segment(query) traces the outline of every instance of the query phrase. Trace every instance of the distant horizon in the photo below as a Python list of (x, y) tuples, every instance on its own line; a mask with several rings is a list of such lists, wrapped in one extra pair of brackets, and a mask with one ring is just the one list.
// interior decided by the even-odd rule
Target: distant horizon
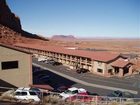
[(79, 37), (81, 36), (77, 37), (74, 35), (53, 35), (47, 38), (52, 38), (54, 36), (64, 36), (69, 37), (67, 36), (72, 36), (77, 39), (86, 39), (90, 40), (91, 39), (92, 41), (93, 38), (98, 39), (136, 39), (140, 40), (140, 37), (136, 38), (138, 37), (95, 37), (97, 36), (93, 37)]
[(20, 17), (22, 28), (22, 29), (32, 33), (35, 34), (40, 35), (44, 37), (51, 37), (54, 35), (73, 35), (78, 38), (78, 37), (83, 38), (129, 38), (127, 39), (134, 38), (140, 38), (140, 0), (72, 0), (68, 1), (64, 0), (44, 0), (40, 1), (30, 0), (24, 0), (22, 1), (18, 0), (10, 1), (12, 0), (7, 0), (7, 3), (13, 13)]

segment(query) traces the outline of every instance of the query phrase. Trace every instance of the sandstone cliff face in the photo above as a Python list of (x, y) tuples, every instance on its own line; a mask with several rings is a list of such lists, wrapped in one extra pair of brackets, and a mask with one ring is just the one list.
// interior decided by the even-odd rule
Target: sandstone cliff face
[(21, 32), (21, 26), (19, 17), (18, 17), (13, 13), (11, 11), (7, 5), (5, 0), (0, 0), (0, 22), (1, 24), (10, 28), (14, 30), (14, 31)]
[(23, 38), (22, 38), (21, 34), (7, 27), (5, 27), (5, 26), (0, 24), (0, 43), (11, 44), (19, 42), (20, 43), (24, 42)]
[(35, 44), (33, 43), (44, 44), (45, 45), (49, 43), (48, 41), (42, 40), (44, 38), (40, 39), (32, 38), (25, 37), (20, 33), (13, 30), (12, 29), (0, 24), (0, 43), (10, 44), (11, 45), (15, 43), (26, 43)]
[(35, 34), (32, 34), (26, 31), (22, 30), (20, 21), (19, 17), (18, 17), (13, 13), (12, 13), (10, 9), (6, 3), (6, 0), (0, 0), (0, 43), (12, 44), (15, 43), (20, 42), (20, 43), (22, 42), (27, 43), (31, 42), (29, 43), (34, 43), (38, 42), (40, 43), (44, 43), (44, 41), (48, 41), (49, 40), (43, 37), (41, 37)]

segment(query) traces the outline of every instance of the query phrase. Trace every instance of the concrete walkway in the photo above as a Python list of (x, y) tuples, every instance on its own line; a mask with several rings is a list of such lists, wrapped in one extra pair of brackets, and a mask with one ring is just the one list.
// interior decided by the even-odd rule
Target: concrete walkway
[(75, 82), (88, 86), (99, 88), (110, 90), (114, 90), (127, 91), (134, 94), (138, 94), (138, 92), (134, 90), (132, 90), (120, 88), (113, 87), (109, 86), (99, 85), (91, 83), (89, 83), (85, 81), (80, 80), (76, 78), (70, 76), (63, 73), (58, 72), (49, 68), (43, 66), (35, 63), (32, 63), (33, 65), (39, 67), (43, 69), (48, 70), (54, 73), (66, 78)]

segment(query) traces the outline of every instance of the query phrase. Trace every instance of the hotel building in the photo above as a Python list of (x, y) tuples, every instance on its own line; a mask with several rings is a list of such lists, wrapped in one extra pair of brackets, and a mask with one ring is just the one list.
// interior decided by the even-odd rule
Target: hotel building
[(89, 51), (74, 49), (69, 49), (64, 47), (56, 46), (45, 46), (34, 44), (28, 44), (18, 43), (13, 46), (24, 49), (26, 51), (33, 53), (34, 56), (38, 58), (43, 56), (44, 57), (48, 59), (52, 59), (58, 62), (60, 62), (64, 65), (69, 67), (72, 69), (76, 69), (81, 68), (88, 69), (91, 73), (96, 74), (102, 76), (109, 77), (116, 76), (121, 77), (131, 75), (133, 70), (133, 64), (129, 62), (126, 58), (123, 58), (120, 54), (116, 54), (105, 51)]

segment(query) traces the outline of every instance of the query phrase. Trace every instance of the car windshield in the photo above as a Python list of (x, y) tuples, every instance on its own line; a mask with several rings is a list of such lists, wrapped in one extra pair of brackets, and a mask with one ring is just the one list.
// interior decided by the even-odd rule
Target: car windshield
[(64, 91), (64, 93), (69, 94), (73, 92), (69, 90), (65, 90), (67, 91)]
[(30, 90), (32, 91), (39, 92), (41, 91), (37, 88), (31, 88)]
[(71, 90), (67, 90), (63, 93), (70, 94), (74, 94), (78, 93), (78, 90), (70, 91)]
[(121, 93), (119, 91), (115, 91), (111, 94), (114, 96), (119, 96)]

